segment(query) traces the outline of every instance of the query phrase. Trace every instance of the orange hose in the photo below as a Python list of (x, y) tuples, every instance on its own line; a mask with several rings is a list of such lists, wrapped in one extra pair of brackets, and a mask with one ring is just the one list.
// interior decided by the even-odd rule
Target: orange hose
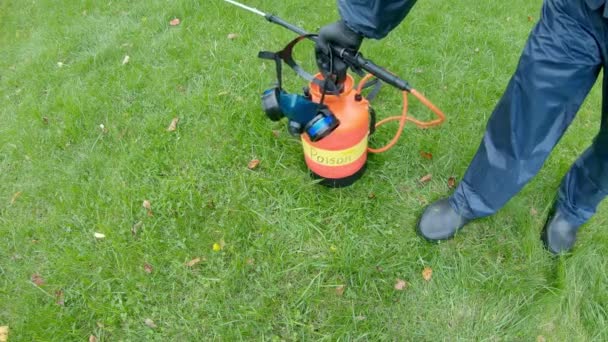
[[(381, 153), (386, 151), (393, 147), (399, 139), (406, 123), (408, 121), (412, 122), (421, 128), (427, 128), (439, 125), (445, 121), (445, 114), (429, 100), (415, 89), (411, 89), (410, 92), (414, 96), (434, 113), (437, 115), (437, 119), (429, 121), (421, 121), (415, 118), (407, 116), (408, 106), (407, 91), (402, 91), (403, 101), (403, 106), (401, 116), (394, 116), (386, 118), (377, 123), (375, 126), (377, 128), (389, 122), (399, 120), (399, 128), (395, 135), (388, 144), (381, 148), (375, 149), (368, 146), (368, 152), (373, 153)], [(361, 94), (364, 85), (373, 75), (368, 73), (361, 81), (356, 90), (357, 94)]]
[(413, 95), (434, 113), (439, 117), (434, 120), (428, 121), (426, 122), (420, 121), (414, 118), (408, 118), (408, 120), (412, 122), (421, 128), (426, 128), (436, 126), (444, 122), (445, 121), (445, 117), (444, 113), (425, 97), (415, 89), (411, 89), (411, 94)]

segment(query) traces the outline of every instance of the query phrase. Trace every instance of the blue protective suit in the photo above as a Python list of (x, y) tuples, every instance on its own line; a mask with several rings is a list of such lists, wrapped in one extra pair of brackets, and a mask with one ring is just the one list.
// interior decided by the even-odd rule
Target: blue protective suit
[[(602, 69), (608, 67), (608, 0), (544, 0), (541, 17), (529, 36), (516, 70), (490, 118), (481, 144), (461, 182), (450, 199), (450, 204), (460, 214), (469, 219), (491, 215), (505, 205), (539, 170), (572, 121)], [(587, 221), (595, 212), (598, 205), (608, 194), (608, 73), (604, 71), (602, 117), (599, 131), (592, 144), (578, 159), (563, 179), (557, 198), (557, 207), (572, 224), (579, 225)], [(341, 15), (349, 27), (367, 37), (382, 38), (406, 16), (415, 1), (362, 1), (338, 0)]]

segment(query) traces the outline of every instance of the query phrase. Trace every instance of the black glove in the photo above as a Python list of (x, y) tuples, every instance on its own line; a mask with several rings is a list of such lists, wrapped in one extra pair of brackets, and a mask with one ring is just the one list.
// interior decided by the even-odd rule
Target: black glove
[(315, 49), (316, 55), (316, 61), (320, 70), (324, 75), (329, 76), (336, 85), (342, 84), (345, 80), (348, 66), (334, 53), (331, 51), (330, 46), (347, 49), (354, 54), (358, 51), (362, 43), (363, 37), (346, 26), (342, 20), (325, 26), (320, 29), (318, 38)]

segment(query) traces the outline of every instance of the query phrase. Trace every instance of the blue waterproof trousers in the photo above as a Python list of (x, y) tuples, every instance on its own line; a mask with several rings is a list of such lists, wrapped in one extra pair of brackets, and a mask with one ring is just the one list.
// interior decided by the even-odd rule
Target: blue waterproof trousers
[[(493, 214), (502, 207), (539, 171), (547, 157), (567, 129), (596, 80), (602, 68), (608, 66), (608, 19), (603, 16), (608, 12), (604, 4), (593, 6), (589, 0), (545, 0), (540, 20), (530, 35), (515, 72), (503, 96), (497, 105), (489, 121), (482, 142), (463, 179), (450, 199), (450, 203), (457, 212), (469, 219), (479, 218)], [(599, 132), (591, 145), (573, 165), (563, 180), (557, 198), (557, 209), (563, 212), (567, 220), (576, 225), (583, 224), (594, 214), (598, 205), (608, 194), (608, 77), (604, 68), (602, 116)]]

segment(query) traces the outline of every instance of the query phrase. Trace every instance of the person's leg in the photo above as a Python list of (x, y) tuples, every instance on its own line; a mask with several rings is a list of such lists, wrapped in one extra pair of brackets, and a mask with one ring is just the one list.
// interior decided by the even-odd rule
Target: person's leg
[(608, 194), (608, 74), (604, 73), (603, 92), (602, 119), (600, 131), (589, 148), (577, 160), (563, 179), (552, 214), (543, 230), (542, 238), (545, 245), (550, 251), (557, 254), (571, 249), (575, 241), (578, 228), (594, 215), (599, 204)]
[[(488, 123), (484, 138), (463, 179), (451, 197), (432, 204), (425, 210), (418, 227), (419, 234), (430, 240), (440, 240), (449, 238), (468, 221), (493, 214), (518, 192), (538, 171), (573, 119), (581, 104), (592, 87), (601, 68), (602, 60), (599, 46), (587, 22), (587, 10), (584, 0), (547, 0), (543, 5), (541, 18), (529, 37), (516, 70), (503, 96), (497, 105)], [(454, 220), (454, 215), (463, 218)]]

